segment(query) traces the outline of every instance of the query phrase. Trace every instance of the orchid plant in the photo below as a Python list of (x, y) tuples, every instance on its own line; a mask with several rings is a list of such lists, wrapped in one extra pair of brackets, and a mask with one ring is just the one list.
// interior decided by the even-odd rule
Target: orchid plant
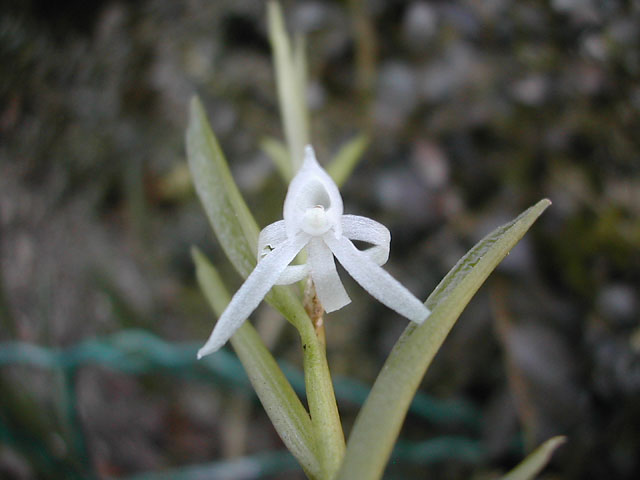
[[(270, 32), (287, 145), (270, 138), (261, 142), (285, 179), (290, 180), (283, 210), (283, 219), (259, 229), (230, 174), (228, 164), (209, 125), (202, 105), (196, 97), (192, 101), (186, 139), (188, 158), (194, 184), (215, 233), (229, 260), (245, 281), (232, 299), (216, 269), (198, 248), (192, 249), (198, 280), (215, 314), (219, 317), (208, 341), (198, 352), (199, 359), (214, 352), (230, 341), (278, 434), (311, 480), (371, 480), (381, 478), (412, 400), (427, 369), (461, 312), (495, 267), (518, 242), (551, 202), (543, 199), (481, 240), (458, 262), (423, 303), (382, 268), (389, 256), (390, 231), (376, 220), (343, 213), (343, 203), (338, 189), (366, 149), (366, 137), (358, 136), (337, 154), (325, 171), (317, 161), (312, 147), (308, 145), (307, 116), (304, 98), (304, 57), (300, 38), (292, 48), (277, 2), (268, 2)], [(411, 321), (393, 348), (353, 426), (346, 444), (325, 351), (323, 313), (337, 310), (351, 302), (336, 269), (335, 258), (361, 286), (382, 303)], [(302, 403), (259, 335), (247, 320), (264, 298), (297, 329), (301, 340), (308, 410)], [(534, 477), (544, 466), (555, 448), (564, 440), (556, 436), (546, 442), (503, 478), (511, 480), (526, 480)], [(300, 282), (306, 282), (303, 298), (287, 286)], [(363, 241), (372, 246), (359, 250), (352, 241)], [(291, 263), (303, 256), (302, 263)]]

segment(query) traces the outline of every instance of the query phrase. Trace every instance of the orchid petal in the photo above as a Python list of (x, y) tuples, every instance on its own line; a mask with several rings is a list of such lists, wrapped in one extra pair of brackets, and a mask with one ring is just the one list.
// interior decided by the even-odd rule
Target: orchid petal
[(291, 265), (285, 268), (285, 270), (281, 273), (276, 282), (275, 285), (290, 285), (297, 282), (303, 280), (308, 277), (310, 270), (307, 263), (299, 265)]
[(270, 253), (262, 259), (233, 297), (225, 310), (220, 317), (211, 335), (204, 346), (198, 352), (198, 358), (216, 351), (221, 348), (256, 308), (278, 279), (282, 272), (296, 256), (309, 240), (308, 235), (300, 234), (277, 247)]
[[(287, 238), (284, 222), (285, 221), (281, 220), (269, 225), (260, 232), (258, 243), (258, 263), (279, 245), (285, 242)], [(301, 265), (290, 265), (285, 268), (276, 282), (275, 285), (287, 285), (295, 283), (307, 277), (309, 273), (309, 267), (305, 264)]]
[(278, 246), (287, 240), (287, 235), (284, 222), (285, 221), (281, 220), (273, 223), (263, 228), (260, 232), (258, 240), (258, 261), (262, 260), (265, 256)]
[(321, 168), (316, 159), (313, 148), (309, 144), (305, 149), (305, 159), (302, 166), (291, 182), (285, 199), (283, 213), (287, 236), (291, 238), (300, 230), (304, 216), (308, 209), (318, 206), (323, 207), (336, 237), (341, 235), (341, 225), (340, 218), (343, 213), (343, 203), (337, 186), (328, 174)]
[(354, 279), (375, 298), (390, 308), (409, 319), (417, 323), (422, 323), (430, 313), (428, 308), (387, 272), (380, 267), (365, 254), (357, 249), (349, 239), (344, 236), (338, 240), (331, 235), (324, 235), (324, 240), (339, 261)]
[(312, 238), (308, 245), (308, 263), (310, 267), (310, 273), (315, 286), (316, 293), (325, 311), (330, 312), (340, 309), (351, 302), (351, 300), (346, 292), (336, 269), (333, 253), (331, 251), (321, 238)]
[(375, 245), (362, 251), (365, 254), (378, 265), (383, 265), (388, 261), (391, 237), (389, 230), (383, 225), (369, 218), (355, 215), (342, 215), (342, 221), (343, 235), (352, 240), (363, 241)]

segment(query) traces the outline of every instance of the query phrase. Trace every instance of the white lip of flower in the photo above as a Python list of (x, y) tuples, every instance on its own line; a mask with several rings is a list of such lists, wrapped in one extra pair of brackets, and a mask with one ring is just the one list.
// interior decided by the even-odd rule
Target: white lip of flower
[[(283, 219), (265, 227), (260, 233), (258, 245), (258, 264), (237, 292), (219, 319), (208, 341), (198, 352), (198, 358), (216, 351), (223, 346), (254, 310), (274, 285), (289, 285), (310, 276), (313, 280), (318, 298), (326, 312), (336, 311), (351, 302), (337, 273), (334, 256), (358, 283), (383, 304), (416, 323), (421, 323), (431, 314), (427, 307), (381, 267), (388, 260), (390, 240), (389, 230), (381, 224), (368, 218), (354, 215), (343, 215), (343, 203), (337, 186), (327, 173), (318, 165), (312, 146), (306, 146), (304, 163), (290, 184), (284, 204)], [(303, 265), (289, 265), (305, 246), (308, 251), (307, 262)], [(357, 249), (351, 240), (361, 241), (374, 245), (366, 250)]]

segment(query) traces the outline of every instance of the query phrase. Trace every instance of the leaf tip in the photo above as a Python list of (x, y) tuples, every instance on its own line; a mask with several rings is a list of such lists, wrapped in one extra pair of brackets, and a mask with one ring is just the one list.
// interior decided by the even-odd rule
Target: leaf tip
[(282, 28), (282, 13), (281, 8), (279, 2), (272, 0), (267, 1), (267, 11), (268, 21), (270, 28), (272, 34), (275, 34), (278, 30)]
[[(552, 203), (550, 199), (546, 198), (543, 198), (536, 203), (528, 209), (527, 210), (526, 212), (535, 212), (535, 218), (539, 217)], [(524, 216), (524, 211), (523, 214)]]
[(545, 446), (548, 450), (553, 451), (560, 446), (567, 442), (568, 438), (566, 436), (562, 435), (558, 435), (558, 436), (553, 437), (548, 440), (544, 443), (544, 448)]
[(201, 106), (201, 102), (198, 95), (197, 94), (193, 94), (190, 100), (190, 111), (193, 112), (197, 107)]
[(198, 261), (203, 255), (199, 248), (195, 245), (191, 245), (190, 251), (191, 257), (194, 263), (197, 263)]
[(189, 105), (189, 126), (193, 125), (198, 116), (203, 115), (204, 109), (202, 103), (198, 95), (194, 94), (191, 98)]
[(551, 205), (552, 205), (552, 201), (548, 198), (543, 198), (543, 199), (539, 201), (539, 205), (544, 207), (544, 209), (545, 209)]

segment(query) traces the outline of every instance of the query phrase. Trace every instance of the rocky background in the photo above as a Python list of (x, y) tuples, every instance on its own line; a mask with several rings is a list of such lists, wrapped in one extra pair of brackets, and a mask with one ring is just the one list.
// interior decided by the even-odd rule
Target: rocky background
[[(640, 473), (640, 214), (640, 5), (636, 2), (583, 0), (517, 1), (304, 1), (283, 2), (289, 30), (306, 34), (313, 138), (321, 163), (356, 133), (368, 132), (372, 141), (361, 163), (342, 190), (347, 212), (372, 216), (390, 228), (393, 238), (388, 270), (423, 298), (476, 240), (544, 196), (554, 202), (465, 310), (426, 377), (421, 392), (444, 402), (463, 402), (477, 412), (478, 425), (429, 421), (410, 413), (401, 437), (405, 443), (456, 436), (472, 440), (480, 455), (467, 459), (452, 443), (436, 461), (401, 459), (388, 468), (388, 478), (494, 478), (549, 436), (563, 434), (569, 437), (542, 478), (583, 479), (633, 479)], [(66, 1), (3, 1), (0, 13), (0, 341), (20, 340), (56, 349), (130, 329), (142, 329), (170, 342), (204, 342), (214, 322), (196, 285), (189, 250), (195, 243), (216, 261), (233, 291), (241, 283), (218, 247), (188, 180), (183, 141), (188, 101), (195, 92), (201, 96), (236, 179), (261, 226), (279, 219), (286, 187), (259, 145), (264, 135), (282, 137), (263, 1), (223, 0)], [(198, 365), (175, 372), (125, 373), (91, 362), (76, 370), (71, 414), (64, 414), (66, 378), (55, 370), (5, 363), (0, 367), (0, 477), (12, 479), (112, 478), (171, 469), (284, 448), (249, 389), (213, 379), (192, 380)], [(346, 385), (370, 384), (406, 323), (344, 278), (354, 303), (326, 319), (330, 366)], [(299, 346), (294, 332), (265, 305), (253, 317), (278, 357), (299, 365)], [(285, 474), (232, 474), (224, 478), (303, 478), (295, 469)], [(347, 431), (358, 410), (354, 401), (339, 400)], [(79, 445), (69, 433), (68, 418), (74, 418), (83, 434)]]

